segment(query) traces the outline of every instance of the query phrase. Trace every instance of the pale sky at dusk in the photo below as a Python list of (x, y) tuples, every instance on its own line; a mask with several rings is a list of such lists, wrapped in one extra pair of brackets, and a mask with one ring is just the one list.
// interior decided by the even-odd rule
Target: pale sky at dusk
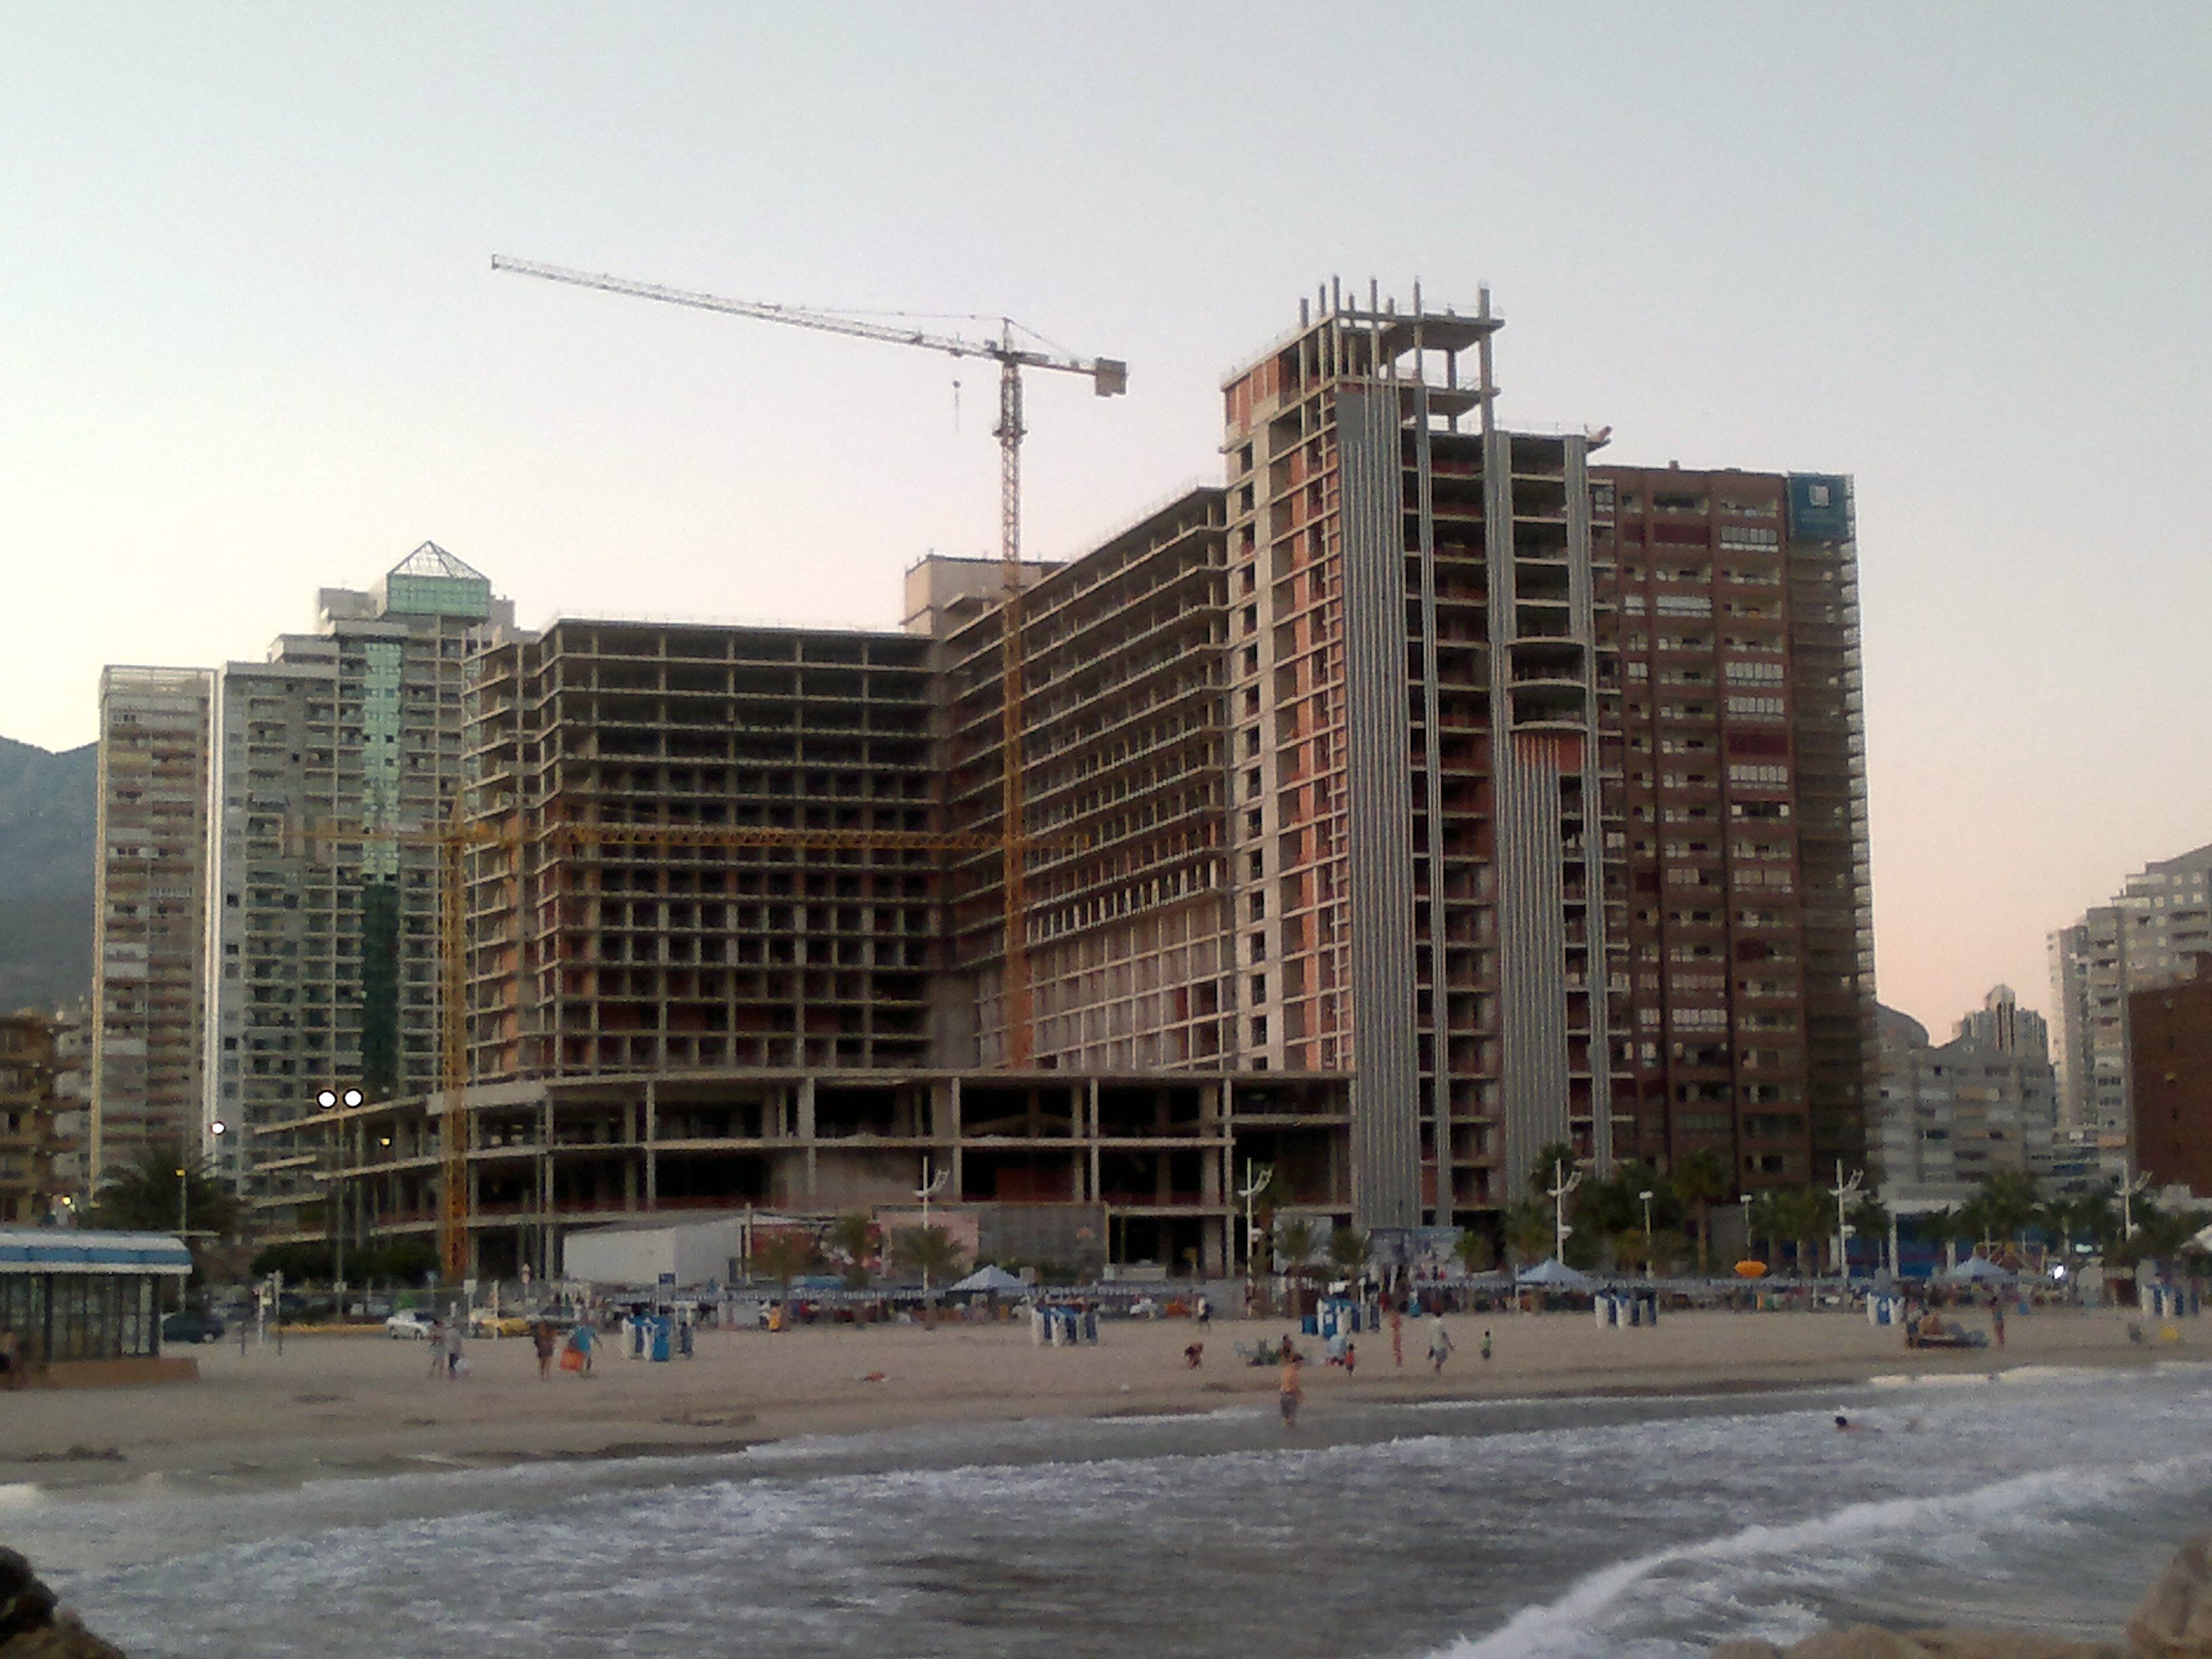
[(7, 573), (0, 734), (59, 749), (91, 739), (100, 665), (258, 658), (276, 632), (308, 628), (318, 585), (365, 585), (426, 538), (481, 567), (533, 624), (559, 612), (896, 623), (902, 568), (928, 549), (988, 552), (996, 535), (991, 377), (979, 366), (493, 275), (494, 251), (744, 297), (923, 312), (1008, 312), (1074, 350), (1128, 359), (1130, 396), (1103, 403), (1072, 378), (1030, 381), (1028, 546), (1064, 556), (1193, 477), (1217, 476), (1221, 374), (1295, 320), (1297, 298), (1332, 274), (1471, 308), (1485, 280), (1508, 321), (1498, 359), (1508, 423), (1615, 428), (1611, 460), (1853, 472), (1858, 490), (1881, 995), (1939, 1031), (1998, 979), (2045, 1004), (2043, 938), (2142, 864), (2211, 841), (2212, 578), (2195, 485), (2211, 442), (2211, 13), (2196, 5), (1108, 6), (30, 8), (0, 9), (0, 563)]

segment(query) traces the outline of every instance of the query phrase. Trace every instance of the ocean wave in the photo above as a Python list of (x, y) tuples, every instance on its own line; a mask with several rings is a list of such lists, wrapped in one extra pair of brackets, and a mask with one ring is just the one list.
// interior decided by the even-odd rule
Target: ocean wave
[[(2121, 1509), (2151, 1494), (2182, 1492), (2212, 1482), (2212, 1453), (2197, 1453), (2117, 1467), (2054, 1468), (2014, 1477), (1961, 1492), (1854, 1503), (1796, 1522), (1752, 1525), (1727, 1534), (1620, 1561), (1589, 1572), (1553, 1601), (1523, 1609), (1486, 1637), (1461, 1639), (1436, 1650), (1430, 1659), (1516, 1659), (1535, 1651), (1551, 1656), (1651, 1654), (1697, 1651), (1721, 1636), (1742, 1635), (1790, 1641), (1808, 1634), (1818, 1614), (1787, 1594), (1792, 1586), (1833, 1588), (1866, 1581), (1884, 1569), (1893, 1554), (1924, 1558), (1938, 1545), (1959, 1564), (2005, 1534), (2045, 1532), (2088, 1513)], [(1672, 1642), (1654, 1631), (1658, 1626), (1702, 1626), (1693, 1644)], [(1619, 1638), (1632, 1627), (1644, 1637), (1632, 1646)]]

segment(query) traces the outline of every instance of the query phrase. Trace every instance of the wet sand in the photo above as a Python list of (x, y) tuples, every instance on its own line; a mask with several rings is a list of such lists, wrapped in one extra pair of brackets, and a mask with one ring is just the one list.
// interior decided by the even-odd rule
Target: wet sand
[[(200, 1346), (198, 1384), (0, 1395), (0, 1481), (76, 1489), (161, 1476), (196, 1486), (289, 1485), (313, 1479), (556, 1459), (678, 1455), (803, 1434), (851, 1434), (925, 1423), (1205, 1411), (1273, 1393), (1277, 1373), (1239, 1363), (1235, 1341), (1279, 1339), (1287, 1322), (1217, 1320), (1208, 1333), (1182, 1320), (1107, 1322), (1097, 1347), (1033, 1346), (1026, 1322), (698, 1333), (696, 1358), (654, 1365), (599, 1352), (594, 1375), (539, 1376), (527, 1339), (470, 1341), (472, 1375), (455, 1382), (429, 1376), (428, 1346), (374, 1334), (288, 1336), (283, 1347)], [(2008, 1346), (1960, 1353), (1905, 1349), (1900, 1332), (1844, 1314), (1678, 1313), (1652, 1329), (1600, 1329), (1587, 1314), (1454, 1316), (1447, 1322), (1457, 1348), (1438, 1376), (1425, 1362), (1425, 1325), (1407, 1322), (1404, 1367), (1393, 1366), (1388, 1330), (1358, 1338), (1356, 1373), (1310, 1363), (1304, 1374), (1309, 1412), (1343, 1404), (1587, 1394), (1693, 1394), (1934, 1376), (1971, 1379), (2028, 1365), (2134, 1365), (2207, 1357), (2212, 1327), (2185, 1321), (2179, 1344), (2128, 1342), (2132, 1310), (2061, 1310), (2010, 1319)], [(1183, 1346), (1203, 1340), (1204, 1365), (1186, 1369)], [(1486, 1365), (1478, 1352), (1484, 1328), (1493, 1333), (1494, 1358)]]

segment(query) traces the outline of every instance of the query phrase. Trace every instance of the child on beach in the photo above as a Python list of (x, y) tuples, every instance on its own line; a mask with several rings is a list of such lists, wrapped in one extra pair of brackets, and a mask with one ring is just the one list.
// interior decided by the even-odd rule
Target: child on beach
[(1300, 1381), (1301, 1358), (1293, 1348), (1289, 1348), (1286, 1338), (1285, 1355), (1281, 1364), (1279, 1392), (1280, 1413), (1285, 1431), (1294, 1431), (1303, 1394)]
[(1445, 1362), (1452, 1350), (1453, 1344), (1440, 1313), (1433, 1316), (1429, 1333), (1427, 1352), (1435, 1374), (1440, 1375)]

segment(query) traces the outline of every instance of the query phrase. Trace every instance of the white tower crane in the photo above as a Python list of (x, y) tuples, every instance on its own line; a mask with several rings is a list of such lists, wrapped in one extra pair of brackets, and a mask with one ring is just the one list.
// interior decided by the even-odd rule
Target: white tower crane
[(965, 357), (991, 358), (1000, 365), (1000, 417), (994, 430), (1001, 451), (1002, 660), (1004, 683), (1002, 746), (1003, 886), (1005, 901), (1004, 994), (1006, 1064), (1024, 1067), (1033, 1054), (1033, 1024), (1026, 940), (1026, 865), (1029, 848), (1021, 769), (1023, 708), (1020, 541), (1020, 446), (1024, 434), (1021, 371), (1027, 367), (1090, 377), (1097, 397), (1121, 395), (1127, 391), (1127, 362), (1109, 358), (1081, 359), (1017, 344), (1013, 320), (1001, 318), (998, 339), (975, 340), (797, 307), (732, 299), (494, 254), (491, 268), (603, 291)]

